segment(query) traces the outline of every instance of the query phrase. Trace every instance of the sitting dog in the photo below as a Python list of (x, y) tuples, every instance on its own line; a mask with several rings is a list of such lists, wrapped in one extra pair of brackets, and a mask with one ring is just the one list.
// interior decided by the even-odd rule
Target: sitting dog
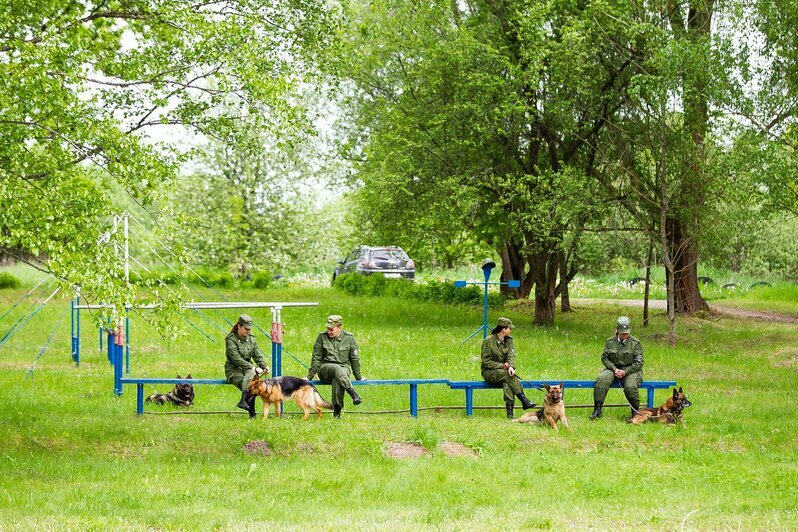
[[(146, 402), (152, 402), (158, 404), (162, 404), (171, 403), (177, 406), (193, 406), (194, 396), (194, 389), (192, 384), (187, 383), (176, 384), (172, 391), (166, 394), (155, 393), (150, 395), (146, 398)], [(184, 378), (192, 379), (191, 373)], [(177, 378), (183, 379), (178, 373)]]
[(682, 427), (686, 427), (682, 417), (684, 408), (691, 406), (691, 403), (683, 392), (681, 386), (678, 389), (674, 388), (673, 393), (664, 404), (657, 408), (640, 408), (630, 417), (629, 422), (633, 424), (639, 424), (647, 422), (655, 422), (665, 424), (674, 424), (678, 422)]
[(284, 376), (266, 379), (261, 379), (256, 376), (250, 383), (248, 387), (249, 393), (254, 396), (258, 396), (263, 400), (264, 406), (263, 418), (267, 419), (271, 403), (275, 405), (275, 413), (277, 417), (281, 417), (281, 402), (292, 397), (304, 413), (303, 419), (308, 419), (311, 408), (315, 411), (318, 417), (322, 418), (322, 408), (332, 409), (332, 405), (322, 398), (316, 388), (305, 379), (291, 376)]
[(558, 431), (557, 423), (558, 419), (566, 429), (570, 429), (565, 414), (565, 406), (562, 398), (563, 384), (555, 385), (544, 384), (546, 391), (543, 408), (536, 411), (528, 412), (512, 422), (525, 423), (540, 423), (545, 421), (549, 423), (554, 430)]

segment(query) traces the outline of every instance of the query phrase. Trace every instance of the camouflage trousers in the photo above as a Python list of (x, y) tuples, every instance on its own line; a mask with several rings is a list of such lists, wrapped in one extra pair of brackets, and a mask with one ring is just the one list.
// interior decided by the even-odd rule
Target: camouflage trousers
[(503, 386), (504, 392), (504, 399), (505, 403), (511, 402), (514, 403), (516, 394), (521, 393), (523, 390), (520, 379), (516, 376), (510, 376), (508, 370), (502, 369), (497, 369), (495, 370), (486, 370), (482, 372), (483, 379), (490, 384)]
[(331, 384), (331, 405), (343, 408), (344, 402), (344, 396), (345, 390), (352, 387), (349, 375), (349, 367), (337, 364), (328, 363), (321, 365), (318, 371), (319, 380), (326, 384)]
[(642, 370), (637, 372), (625, 375), (623, 379), (617, 379), (611, 370), (605, 369), (600, 373), (595, 382), (594, 387), (594, 401), (603, 403), (610, 387), (615, 380), (621, 380), (624, 393), (630, 405), (636, 409), (639, 409), (640, 402), (639, 397), (639, 387), (643, 380)]

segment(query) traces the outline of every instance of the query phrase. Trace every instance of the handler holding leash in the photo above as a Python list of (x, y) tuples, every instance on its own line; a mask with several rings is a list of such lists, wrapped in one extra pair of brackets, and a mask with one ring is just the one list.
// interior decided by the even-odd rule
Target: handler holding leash
[(254, 336), (250, 334), (253, 322), (252, 318), (246, 314), (242, 314), (225, 339), (226, 353), (225, 373), (228, 383), (232, 384), (242, 391), (242, 395), (237, 407), (248, 411), (250, 418), (256, 417), (254, 404), (255, 396), (249, 394), (248, 389), (249, 384), (256, 375), (269, 372), (266, 362)]
[(519, 399), (524, 410), (533, 408), (537, 405), (529, 401), (524, 394), (521, 382), (515, 371), (515, 354), (511, 333), (514, 326), (509, 318), (498, 318), (497, 325), (483, 341), (481, 352), (481, 374), (484, 380), (490, 384), (503, 386), (507, 418), (513, 420), (513, 413), (515, 397)]
[(326, 384), (331, 384), (331, 402), (333, 406), (334, 418), (340, 418), (344, 402), (344, 391), (351, 396), (354, 405), (360, 405), (362, 400), (352, 386), (349, 376), (350, 368), (357, 381), (365, 380), (361, 373), (361, 369), (358, 346), (354, 335), (342, 329), (342, 315), (329, 315), (326, 321), (326, 331), (319, 333), (313, 347), (311, 367), (306, 378), (311, 381), (318, 371), (319, 379)]
[(639, 387), (643, 379), (642, 367), (644, 362), (642, 345), (638, 339), (630, 335), (630, 318), (623, 316), (618, 318), (614, 336), (606, 340), (601, 360), (606, 369), (601, 372), (594, 383), (594, 410), (589, 419), (594, 420), (601, 417), (603, 404), (609, 389), (613, 382), (617, 379), (621, 381), (626, 398), (632, 408), (632, 416), (640, 408)]

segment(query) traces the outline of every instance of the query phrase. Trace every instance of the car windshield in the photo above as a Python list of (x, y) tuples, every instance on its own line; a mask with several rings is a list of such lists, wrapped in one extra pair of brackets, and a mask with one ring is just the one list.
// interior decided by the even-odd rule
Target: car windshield
[(400, 248), (395, 248), (393, 249), (380, 249), (371, 251), (371, 260), (392, 261), (405, 261), (409, 259), (409, 256)]

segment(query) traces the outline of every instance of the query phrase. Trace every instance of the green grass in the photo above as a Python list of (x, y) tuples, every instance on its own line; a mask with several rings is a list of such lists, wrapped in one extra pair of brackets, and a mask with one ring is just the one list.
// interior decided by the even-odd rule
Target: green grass
[[(49, 304), (26, 329), (0, 349), (0, 508), (0, 529), (225, 529), (266, 527), (440, 529), (619, 528), (690, 529), (797, 529), (798, 463), (796, 372), (798, 368), (798, 339), (794, 325), (720, 318), (678, 320), (679, 345), (668, 348), (664, 316), (655, 313), (650, 328), (633, 330), (645, 346), (647, 379), (677, 379), (694, 405), (686, 411), (687, 429), (655, 425), (631, 426), (624, 422), (627, 409), (610, 409), (600, 422), (588, 422), (588, 409), (569, 409), (570, 433), (506, 422), (502, 410), (477, 410), (471, 419), (461, 410), (423, 410), (415, 420), (404, 414), (368, 415), (358, 411), (407, 409), (406, 387), (360, 387), (363, 405), (348, 408), (341, 420), (302, 421), (297, 415), (249, 422), (243, 414), (194, 415), (168, 407), (147, 406), (147, 411), (170, 414), (135, 416), (135, 388), (128, 386), (120, 399), (112, 395), (112, 369), (98, 347), (98, 333), (84, 316), (82, 365), (74, 368), (69, 355), (69, 320), (64, 321), (30, 377), (25, 375), (57, 321), (68, 311), (66, 299)], [(481, 310), (378, 298), (356, 298), (325, 288), (289, 288), (227, 293), (230, 299), (319, 301), (319, 308), (283, 309), (286, 349), (307, 365), (312, 344), (327, 314), (339, 312), (360, 343), (364, 374), (371, 379), (401, 377), (479, 379), (479, 340), (459, 343), (481, 323)], [(602, 306), (558, 316), (555, 328), (534, 328), (529, 315), (505, 309), (514, 322), (519, 374), (527, 378), (591, 379), (598, 373), (601, 347), (618, 314), (629, 308)], [(224, 351), (185, 324), (186, 337), (163, 340), (138, 319), (132, 320), (132, 375), (221, 377)], [(239, 396), (233, 386), (197, 386), (195, 411), (232, 411)], [(463, 393), (441, 386), (420, 387), (420, 406), (464, 406)], [(416, 442), (430, 451), (427, 457), (400, 460), (386, 456), (383, 446), (390, 442)], [(476, 451), (477, 457), (447, 457), (440, 448), (444, 442), (460, 443)], [(501, 390), (475, 391), (476, 406), (501, 405)], [(247, 455), (243, 446), (255, 439), (268, 443), (272, 455)], [(566, 396), (569, 405), (590, 403), (590, 391), (572, 390)], [(286, 354), (283, 373), (305, 376), (304, 366)], [(25, 291), (0, 291), (0, 314)], [(192, 321), (220, 340), (224, 333), (193, 316)], [(268, 310), (252, 312), (260, 325), (270, 321)], [(622, 401), (619, 390), (611, 390), (610, 402)], [(223, 321), (214, 313), (206, 314), (222, 328)], [(540, 403), (541, 394), (531, 389), (529, 396)], [(329, 399), (329, 387), (319, 389)]]

